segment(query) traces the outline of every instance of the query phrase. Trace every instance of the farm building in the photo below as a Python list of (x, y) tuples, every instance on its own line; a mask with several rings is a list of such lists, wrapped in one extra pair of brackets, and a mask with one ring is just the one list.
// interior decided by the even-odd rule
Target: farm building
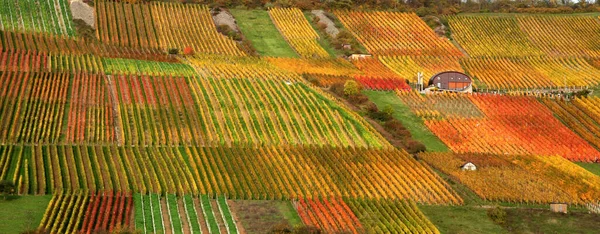
[(447, 71), (438, 73), (431, 77), (429, 81), (427, 86), (432, 88), (436, 88), (440, 90), (459, 92), (472, 92), (472, 79), (467, 75), (463, 73), (454, 71)]
[(565, 215), (568, 211), (568, 205), (564, 203), (551, 203), (550, 205), (550, 209), (552, 212), (559, 213), (565, 213)]
[(476, 165), (470, 162), (469, 162), (465, 163), (465, 164), (461, 166), (461, 170), (468, 171), (473, 171), (477, 170)]

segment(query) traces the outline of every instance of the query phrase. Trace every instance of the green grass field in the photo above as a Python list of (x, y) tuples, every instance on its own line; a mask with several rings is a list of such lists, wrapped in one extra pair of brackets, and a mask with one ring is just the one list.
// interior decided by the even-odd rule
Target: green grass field
[(396, 95), (394, 92), (382, 91), (374, 91), (366, 90), (362, 92), (369, 97), (369, 99), (377, 105), (380, 110), (389, 105), (393, 106), (394, 112), (394, 118), (398, 119), (410, 132), (415, 140), (419, 141), (425, 145), (428, 151), (437, 152), (448, 152), (449, 150), (442, 141), (427, 128), (421, 118), (420, 118), (410, 111), (409, 107), (403, 104), (401, 100)]
[(251, 41), (252, 45), (260, 55), (264, 56), (281, 57), (290, 57), (297, 58), (298, 56), (281, 35), (271, 20), (267, 11), (261, 10), (251, 10), (231, 9), (230, 12), (234, 16), (239, 27), (247, 39)]
[(43, 196), (20, 196), (10, 200), (4, 200), (0, 197), (0, 233), (6, 234), (19, 233), (28, 230), (36, 229), (40, 222), (47, 206), (52, 197), (51, 195), (47, 195)]
[(584, 211), (578, 211), (574, 212), (570, 210), (568, 214), (554, 213), (548, 210), (530, 209), (506, 209), (507, 215), (506, 224), (503, 225), (505, 229), (512, 233), (599, 233), (600, 229), (600, 215), (596, 214), (591, 214)]
[(466, 206), (431, 206), (419, 205), (420, 209), (438, 229), (442, 233), (446, 234), (461, 233), (465, 234), (494, 233), (508, 233), (501, 226), (494, 223), (487, 215), (487, 210), (483, 208), (470, 207)]
[(576, 164), (593, 173), (599, 176), (600, 176), (600, 164), (596, 163), (586, 163), (576, 162)]

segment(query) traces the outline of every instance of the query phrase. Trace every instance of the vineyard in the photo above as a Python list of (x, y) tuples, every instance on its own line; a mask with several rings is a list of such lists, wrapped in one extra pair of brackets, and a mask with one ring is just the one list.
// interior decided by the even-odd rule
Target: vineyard
[[(577, 219), (600, 206), (600, 180), (597, 170), (600, 154), (600, 100), (596, 92), (600, 82), (599, 18), (585, 15), (458, 14), (429, 18), (412, 13), (341, 7), (327, 2), (298, 7), (299, 2), (260, 4), (250, 8), (226, 6), (244, 3), (181, 1), (128, 1), (4, 0), (0, 5), (0, 197), (0, 233), (328, 233), (453, 233), (446, 226), (465, 228), (464, 233), (492, 233), (482, 229), (472, 229), (482, 220), (510, 232), (544, 232), (513, 229), (516, 216), (509, 216), (505, 225), (496, 224), (486, 214), (494, 208), (517, 213), (530, 208), (539, 211), (550, 203), (568, 203), (570, 213), (541, 223), (584, 223), (598, 231), (596, 222)], [(420, 94), (418, 76), (426, 83), (435, 75), (448, 71), (462, 72), (473, 78), (473, 94), (442, 92), (440, 85)], [(87, 27), (79, 11), (85, 5), (95, 27)], [(456, 211), (449, 217), (425, 212), (429, 208), (439, 211)], [(476, 171), (461, 170), (466, 163), (476, 165)], [(317, 6), (328, 6), (326, 11), (310, 11)]]
[[(542, 155), (558, 155), (573, 161), (593, 161), (597, 159), (600, 153), (587, 142), (569, 129), (553, 116), (552, 112), (533, 97), (519, 96), (479, 94), (455, 96), (441, 95), (429, 95), (424, 97), (404, 92), (397, 92), (401, 99), (411, 107), (413, 112), (426, 118), (425, 123), (433, 133), (437, 135), (453, 152), (464, 153), (525, 154)], [(423, 102), (435, 103), (441, 106), (437, 108), (422, 107)], [(461, 114), (457, 115), (445, 109), (462, 108)], [(484, 116), (481, 118), (479, 112)], [(472, 113), (466, 116), (462, 115)]]
[(413, 13), (381, 12), (364, 12), (342, 11), (333, 12), (344, 25), (362, 44), (370, 53), (375, 55), (420, 56), (462, 56), (462, 53), (447, 40), (439, 37), (417, 15)]
[(545, 98), (541, 100), (563, 123), (595, 147), (600, 147), (600, 131), (599, 126), (600, 116), (597, 107), (600, 99), (596, 98), (578, 98), (570, 102), (554, 99)]
[(227, 201), (224, 197), (220, 197), (214, 200), (205, 195), (197, 196), (193, 196), (187, 195), (180, 197), (170, 194), (163, 197), (157, 194), (142, 195), (137, 193), (134, 197), (135, 209), (136, 214), (140, 214), (140, 216), (136, 216), (135, 225), (138, 230), (143, 230), (144, 233), (161, 233), (165, 232), (172, 233), (238, 233), (236, 224), (231, 214)]
[[(304, 197), (330, 196), (364, 198), (409, 198), (423, 203), (440, 204), (459, 204), (463, 201), (427, 167), (417, 162), (404, 152), (396, 150), (379, 150), (308, 147), (279, 148), (269, 147), (255, 149), (244, 147), (205, 148), (201, 147), (147, 147), (59, 146), (54, 145), (33, 147), (17, 146), (1, 147), (2, 179), (13, 179), (19, 186), (19, 193), (44, 194), (59, 191), (75, 191), (82, 189), (92, 191), (121, 191), (126, 192), (186, 194), (223, 194), (236, 199), (290, 199)], [(263, 181), (257, 185), (251, 181)]]
[(522, 31), (517, 18), (511, 17), (464, 16), (449, 17), (449, 24), (453, 31), (453, 36), (455, 40), (459, 42), (469, 55), (475, 57), (512, 57), (535, 56), (546, 55), (538, 46), (529, 39), (527, 33)]
[(56, 193), (51, 200), (40, 224), (40, 228), (51, 233), (93, 233), (101, 231), (113, 232), (129, 226), (132, 221), (133, 213), (133, 199), (131, 195), (118, 192), (106, 192), (89, 194), (81, 191), (68, 194), (61, 192)]
[(581, 16), (554, 16), (541, 15), (537, 16), (500, 16), (496, 17), (484, 16), (458, 16), (449, 18), (449, 24), (453, 31), (453, 36), (467, 52), (470, 56), (479, 57), (515, 57), (538, 56), (546, 55), (556, 57), (598, 57), (600, 52), (596, 44), (599, 38), (596, 32), (600, 29), (600, 24), (597, 18)]
[(67, 0), (49, 0), (45, 1), (25, 0), (7, 0), (2, 2), (0, 16), (0, 29), (3, 31), (10, 31), (29, 32), (46, 33), (74, 37), (76, 34), (74, 27)]
[[(185, 4), (160, 3), (144, 4), (132, 4), (120, 2), (115, 2), (102, 0), (97, 2), (96, 11), (97, 38), (101, 42), (123, 46), (147, 48), (159, 48), (164, 50), (175, 48), (182, 50), (187, 47), (192, 47), (194, 51), (211, 54), (240, 55), (244, 54), (233, 41), (218, 33), (210, 15), (209, 9), (205, 6)], [(194, 21), (186, 20), (193, 17)]]
[(461, 60), (462, 65), (468, 73), (480, 81), (481, 86), (487, 88), (505, 90), (525, 89), (562, 88), (567, 87), (580, 88), (590, 86), (595, 86), (599, 84), (599, 79), (600, 71), (581, 58), (577, 58), (557, 59), (545, 57), (529, 57), (520, 59), (500, 58), (487, 58), (465, 59)]
[(274, 8), (268, 11), (275, 24), (281, 33), (296, 52), (303, 57), (310, 58), (319, 58), (317, 57), (325, 58), (330, 56), (318, 43), (317, 40), (319, 37), (304, 16), (301, 10), (297, 8)]
[[(546, 156), (524, 155), (515, 156), (469, 153), (462, 154), (444, 153), (426, 153), (419, 156), (439, 170), (456, 178), (484, 199), (512, 202), (526, 202), (543, 203), (557, 202), (583, 204), (591, 202), (596, 204), (600, 195), (600, 181), (598, 177), (579, 167), (573, 167), (569, 161), (557, 156)], [(474, 162), (478, 167), (476, 171), (461, 171), (461, 166), (468, 162)]]
[(360, 222), (349, 207), (343, 200), (338, 198), (339, 199), (325, 199), (321, 200), (315, 199), (299, 199), (296, 205), (299, 215), (304, 223), (308, 226), (314, 226), (331, 233), (344, 232), (358, 233), (360, 231), (364, 231)]
[(361, 58), (352, 60), (353, 65), (357, 67), (360, 71), (364, 73), (363, 75), (355, 75), (356, 80), (360, 82), (363, 86), (368, 89), (379, 90), (391, 90), (402, 89), (400, 90), (410, 89), (410, 86), (407, 84), (405, 79), (401, 77), (396, 73), (391, 70), (387, 67), (377, 58), (368, 57), (366, 58)]
[[(364, 219), (359, 219), (365, 226), (366, 231), (376, 233), (388, 233), (397, 231), (403, 233), (434, 233), (439, 234), (439, 232), (435, 226), (429, 221), (412, 201), (398, 200), (394, 201), (385, 199), (376, 201), (372, 200), (360, 200), (348, 199), (346, 202), (352, 211)], [(369, 218), (369, 213), (377, 217), (382, 217), (376, 222), (372, 222)]]
[(378, 58), (383, 64), (400, 76), (412, 83), (417, 83), (417, 74), (422, 71), (424, 79), (431, 77), (438, 73), (445, 71), (455, 71), (464, 72), (457, 57), (440, 57), (418, 56), (420, 57), (412, 56), (382, 56)]

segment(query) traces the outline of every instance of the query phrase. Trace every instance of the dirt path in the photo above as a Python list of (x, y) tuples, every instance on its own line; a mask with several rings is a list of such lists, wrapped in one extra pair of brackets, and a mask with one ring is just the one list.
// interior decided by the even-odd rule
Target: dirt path
[(180, 215), (180, 217), (182, 224), (182, 229), (184, 234), (191, 234), (191, 227), (188, 219), (189, 219), (188, 213), (186, 211), (183, 201), (183, 199), (178, 199), (177, 202), (178, 207), (178, 211)]
[(198, 218), (198, 222), (200, 225), (200, 226), (202, 233), (209, 233), (209, 230), (207, 224), (205, 220), (204, 214), (198, 198), (193, 198), (194, 208), (196, 209), (196, 213)]
[(335, 38), (339, 32), (339, 29), (336, 27), (334, 22), (326, 15), (324, 10), (312, 10), (311, 13), (317, 17), (319, 18), (319, 23), (323, 23), (327, 26), (325, 30), (331, 37)]
[(220, 232), (222, 234), (228, 234), (226, 224), (225, 226), (225, 221), (224, 221), (221, 213), (218, 207), (219, 207), (216, 200), (212, 199), (211, 198), (210, 202), (212, 209), (212, 211), (219, 226)]
[(172, 229), (171, 221), (169, 215), (169, 211), (166, 203), (166, 199), (161, 199), (160, 202), (161, 207), (162, 211), (161, 214), (163, 218), (164, 230), (166, 234), (173, 234)]
[(113, 110), (114, 115), (113, 116), (114, 129), (115, 139), (119, 147), (123, 144), (121, 137), (120, 124), (119, 118), (120, 120), (120, 113), (118, 110), (118, 104), (117, 100), (116, 87), (115, 87), (113, 82), (112, 81), (112, 76), (110, 75), (106, 75), (106, 83), (108, 86), (108, 90), (110, 94), (110, 104)]
[(227, 203), (229, 207), (230, 211), (235, 223), (239, 234), (245, 234), (247, 233), (242, 224), (240, 219), (237, 214), (238, 210), (237, 204), (233, 201), (229, 200), (227, 200)]

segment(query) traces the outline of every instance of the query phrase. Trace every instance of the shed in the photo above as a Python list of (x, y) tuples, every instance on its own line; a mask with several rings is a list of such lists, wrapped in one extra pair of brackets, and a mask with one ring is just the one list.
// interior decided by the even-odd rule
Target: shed
[(550, 210), (553, 212), (558, 213), (562, 213), (566, 214), (567, 213), (568, 205), (564, 203), (551, 203), (550, 206)]
[(461, 72), (453, 71), (447, 71), (438, 73), (431, 77), (428, 83), (428, 86), (437, 88), (441, 90), (460, 92), (472, 92), (472, 79), (467, 75)]
[(461, 166), (461, 170), (469, 171), (473, 171), (477, 170), (476, 165), (470, 162), (469, 162), (465, 163), (465, 164)]

